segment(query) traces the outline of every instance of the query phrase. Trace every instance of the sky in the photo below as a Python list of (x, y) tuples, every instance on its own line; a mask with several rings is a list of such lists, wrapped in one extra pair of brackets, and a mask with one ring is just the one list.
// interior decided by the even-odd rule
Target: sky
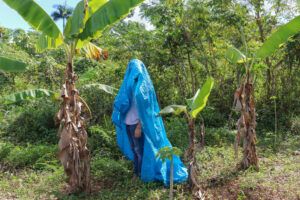
[[(8, 28), (15, 29), (20, 28), (25, 30), (29, 30), (31, 29), (29, 25), (21, 18), (17, 12), (13, 10), (4, 3), (3, 0), (0, 0), (0, 26)], [(65, 0), (35, 0), (49, 15), (56, 9), (52, 7), (55, 4), (64, 4)], [(153, 27), (146, 20), (141, 18), (139, 15), (139, 8), (137, 8), (134, 13), (134, 15), (130, 20), (134, 21), (138, 21), (145, 24), (146, 28), (148, 29), (152, 29)], [(66, 0), (67, 4), (69, 6), (75, 8), (76, 4), (81, 0)], [(60, 29), (62, 29), (62, 20), (60, 20), (56, 22)]]

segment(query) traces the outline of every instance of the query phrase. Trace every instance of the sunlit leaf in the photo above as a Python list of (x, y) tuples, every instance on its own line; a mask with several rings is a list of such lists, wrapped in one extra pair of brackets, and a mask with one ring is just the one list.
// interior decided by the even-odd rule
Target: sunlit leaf
[(93, 13), (108, 1), (109, 0), (92, 0), (88, 1), (88, 8), (87, 10), (85, 6), (83, 0), (81, 0), (77, 5), (74, 10), (72, 16), (69, 17), (67, 22), (66, 27), (64, 31), (64, 35), (68, 37), (76, 36), (77, 35), (83, 31), (86, 22)]
[(26, 68), (26, 64), (20, 61), (0, 56), (0, 71), (11, 72), (21, 72), (25, 70)]
[(197, 91), (196, 95), (194, 96), (193, 101), (191, 107), (190, 115), (194, 118), (196, 118), (197, 114), (201, 111), (202, 111), (204, 107), (205, 107), (209, 96), (214, 84), (214, 82), (213, 78), (209, 77), (204, 84), (200, 91)]
[(69, 37), (81, 33), (84, 27), (85, 20), (86, 14), (84, 14), (88, 11), (85, 11), (84, 1), (82, 0), (77, 4), (77, 5), (74, 10), (72, 16), (71, 16), (68, 18), (64, 32), (65, 37)]
[(117, 93), (117, 89), (111, 86), (103, 84), (88, 84), (81, 87), (86, 88), (97, 88), (101, 90), (105, 91), (105, 92), (113, 95)]
[(234, 63), (242, 63), (246, 61), (247, 61), (247, 59), (245, 55), (240, 51), (234, 47), (229, 47), (225, 54), (225, 57), (229, 62)]
[(33, 0), (3, 0), (7, 5), (19, 13), (24, 20), (29, 23), (32, 27), (50, 37), (54, 38), (58, 38), (61, 34), (59, 29), (50, 16)]
[(162, 109), (159, 113), (162, 114), (172, 114), (170, 113), (177, 115), (181, 114), (182, 113), (187, 111), (186, 106), (180, 105), (170, 105)]
[(59, 47), (63, 42), (63, 41), (61, 37), (55, 38), (48, 37), (48, 36), (43, 34), (41, 35), (40, 35), (38, 40), (36, 46), (37, 51), (40, 52), (46, 49), (51, 49)]
[(87, 40), (81, 41), (83, 40), (78, 40), (76, 45), (76, 49), (79, 50), (89, 43), (89, 41)]
[(286, 24), (278, 28), (264, 43), (261, 48), (257, 51), (256, 56), (259, 58), (264, 58), (273, 54), (276, 50), (280, 48), (280, 45), (284, 43), (292, 36), (300, 32), (300, 16), (299, 16), (297, 17), (296, 17), (292, 20)]

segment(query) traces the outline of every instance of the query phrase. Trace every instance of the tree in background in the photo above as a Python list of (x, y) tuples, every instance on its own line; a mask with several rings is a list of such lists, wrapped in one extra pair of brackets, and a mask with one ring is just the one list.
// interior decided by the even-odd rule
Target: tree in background
[(64, 5), (61, 5), (57, 4), (53, 6), (56, 10), (57, 11), (52, 12), (51, 15), (54, 21), (57, 21), (61, 19), (63, 20), (63, 29), (65, 29), (65, 21), (72, 15), (73, 9), (73, 8), (67, 6), (66, 2), (66, 0)]

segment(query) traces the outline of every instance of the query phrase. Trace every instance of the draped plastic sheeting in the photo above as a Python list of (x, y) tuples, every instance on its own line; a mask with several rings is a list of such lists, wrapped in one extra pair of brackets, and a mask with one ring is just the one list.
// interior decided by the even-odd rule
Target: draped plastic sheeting
[[(124, 80), (114, 102), (114, 108), (112, 116), (112, 122), (116, 125), (117, 137), (117, 143), (124, 155), (131, 160), (133, 160), (133, 153), (130, 146), (126, 131), (126, 126), (124, 122), (126, 114), (130, 107), (130, 102), (132, 102), (132, 98), (136, 98), (138, 112), (143, 131), (145, 138), (143, 159), (142, 163), (141, 179), (146, 182), (153, 181), (163, 181), (165, 185), (169, 184), (170, 165), (169, 161), (162, 163), (161, 159), (156, 157), (157, 152), (163, 147), (168, 146), (172, 147), (166, 135), (166, 134), (162, 118), (159, 114), (160, 111), (153, 85), (145, 66), (141, 61), (134, 59), (129, 62), (125, 75)], [(187, 180), (188, 175), (186, 167), (183, 164), (178, 156), (174, 156), (174, 182), (179, 183)]]

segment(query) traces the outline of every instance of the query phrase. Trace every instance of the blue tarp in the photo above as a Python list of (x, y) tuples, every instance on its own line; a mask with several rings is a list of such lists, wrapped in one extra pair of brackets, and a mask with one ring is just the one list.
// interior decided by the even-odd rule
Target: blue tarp
[[(162, 163), (161, 159), (156, 157), (157, 152), (163, 147), (171, 145), (167, 137), (163, 122), (162, 117), (158, 114), (160, 110), (153, 85), (149, 75), (145, 66), (140, 60), (134, 59), (129, 62), (122, 85), (115, 99), (113, 112), (112, 116), (112, 120), (116, 127), (118, 145), (125, 156), (131, 160), (133, 160), (133, 155), (126, 132), (126, 126), (124, 122), (126, 114), (130, 107), (131, 98), (135, 98), (137, 103), (137, 107), (140, 120), (145, 138), (144, 145), (144, 151), (142, 164), (141, 179), (146, 182), (153, 181), (163, 181), (164, 185), (169, 185), (169, 175), (170, 163), (169, 161)], [(188, 175), (186, 167), (184, 166), (179, 157), (174, 156), (174, 182), (178, 183), (186, 181)]]

